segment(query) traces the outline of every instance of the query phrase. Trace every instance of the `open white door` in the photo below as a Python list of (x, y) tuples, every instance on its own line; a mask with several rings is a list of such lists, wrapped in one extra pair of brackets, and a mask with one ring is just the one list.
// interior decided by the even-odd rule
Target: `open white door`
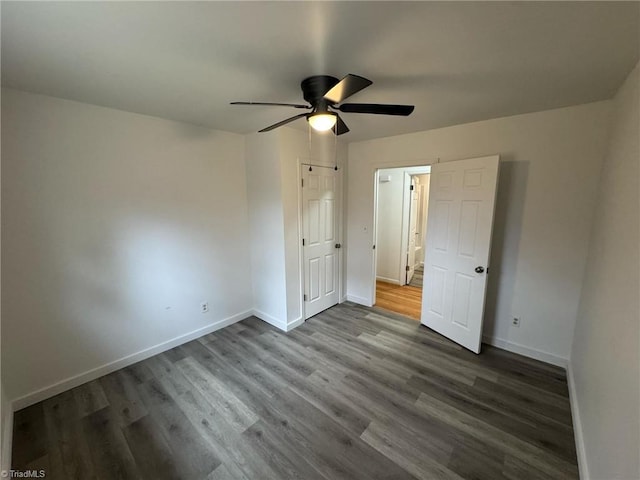
[(485, 297), (499, 162), (499, 156), (491, 156), (432, 165), (431, 173), (425, 249), (425, 263), (421, 323), (476, 353), (480, 352)]
[(338, 303), (339, 297), (339, 266), (338, 245), (336, 235), (336, 179), (337, 173), (331, 168), (315, 167), (311, 172), (304, 166), (302, 180), (303, 255), (305, 320)]
[(409, 225), (406, 274), (406, 284), (410, 283), (413, 277), (415, 270), (416, 238), (419, 198), (419, 195), (415, 179), (412, 175), (410, 182), (410, 202)]

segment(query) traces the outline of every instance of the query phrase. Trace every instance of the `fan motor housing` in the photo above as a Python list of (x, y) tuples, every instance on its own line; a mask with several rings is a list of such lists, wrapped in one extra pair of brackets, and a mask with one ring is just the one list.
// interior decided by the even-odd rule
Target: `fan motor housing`
[(312, 105), (315, 106), (321, 101), (327, 102), (323, 98), (326, 93), (340, 81), (336, 78), (331, 76), (321, 75), (313, 76), (304, 79), (301, 83), (301, 87), (304, 99)]

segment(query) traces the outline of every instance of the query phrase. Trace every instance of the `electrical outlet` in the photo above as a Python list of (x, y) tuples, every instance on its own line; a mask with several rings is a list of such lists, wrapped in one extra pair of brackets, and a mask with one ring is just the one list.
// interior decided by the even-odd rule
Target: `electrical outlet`
[(514, 317), (512, 321), (512, 325), (516, 327), (519, 327), (521, 322), (521, 319), (518, 317)]
[(208, 302), (202, 302), (201, 305), (201, 313), (207, 313), (209, 311), (209, 307)]

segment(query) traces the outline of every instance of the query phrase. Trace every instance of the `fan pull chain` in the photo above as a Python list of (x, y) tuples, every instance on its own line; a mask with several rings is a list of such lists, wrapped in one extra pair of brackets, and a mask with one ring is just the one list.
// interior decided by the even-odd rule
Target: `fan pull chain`
[(335, 165), (334, 170), (337, 171), (338, 171), (338, 161), (337, 142), (337, 129), (336, 127), (336, 131), (334, 134), (334, 153)]
[(308, 124), (308, 136), (309, 156), (310, 161), (312, 158), (312, 128), (310, 124)]

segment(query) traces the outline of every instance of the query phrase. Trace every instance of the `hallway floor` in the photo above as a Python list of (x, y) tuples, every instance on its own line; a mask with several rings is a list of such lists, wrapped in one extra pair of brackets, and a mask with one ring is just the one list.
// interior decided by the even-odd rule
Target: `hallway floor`
[(421, 310), (422, 288), (407, 285), (403, 286), (393, 284), (381, 281), (376, 281), (376, 302), (375, 306), (381, 308), (407, 316), (415, 320), (420, 320)]

